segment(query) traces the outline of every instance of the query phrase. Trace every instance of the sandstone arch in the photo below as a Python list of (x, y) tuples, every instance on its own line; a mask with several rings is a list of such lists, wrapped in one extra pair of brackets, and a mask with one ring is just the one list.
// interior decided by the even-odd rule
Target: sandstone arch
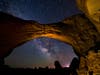
[[(0, 15), (0, 58), (2, 58), (8, 55), (12, 50), (14, 48), (20, 44), (21, 44), (28, 41), (29, 40), (40, 37), (47, 37), (57, 39), (66, 43), (68, 43), (74, 47), (76, 53), (80, 55), (84, 55), (88, 50), (90, 48), (96, 45), (94, 44), (99, 41), (99, 34), (97, 30), (93, 24), (84, 16), (86, 15), (80, 15), (82, 14), (72, 16), (72, 17), (65, 19), (61, 22), (57, 23), (49, 24), (40, 24), (36, 22), (32, 21), (26, 21), (15, 17), (11, 15), (6, 14), (1, 12)], [(79, 20), (80, 18), (80, 22)]]

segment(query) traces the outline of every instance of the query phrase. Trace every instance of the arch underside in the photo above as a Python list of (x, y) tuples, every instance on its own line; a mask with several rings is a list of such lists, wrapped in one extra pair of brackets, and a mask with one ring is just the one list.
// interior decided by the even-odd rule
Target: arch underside
[[(81, 55), (87, 52), (88, 50), (89, 49), (95, 45), (96, 44), (94, 43), (99, 41), (99, 34), (96, 29), (94, 25), (83, 15), (77, 15), (67, 18), (61, 22), (50, 24), (40, 24), (36, 22), (32, 21), (28, 21), (22, 20), (18, 18), (14, 17), (13, 16), (2, 13), (0, 13), (0, 56), (1, 58), (7, 56), (13, 49), (14, 48), (21, 44), (22, 44), (30, 40), (41, 37), (46, 37), (56, 39), (62, 41), (71, 45), (72, 45), (72, 46), (75, 50), (75, 52)], [(79, 20), (80, 18), (80, 22)]]

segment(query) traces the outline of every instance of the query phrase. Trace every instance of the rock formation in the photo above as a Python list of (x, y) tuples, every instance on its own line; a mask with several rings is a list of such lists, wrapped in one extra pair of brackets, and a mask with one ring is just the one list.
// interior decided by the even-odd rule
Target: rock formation
[(51, 24), (40, 24), (36, 22), (32, 21), (28, 21), (22, 20), (18, 18), (12, 16), (4, 13), (0, 13), (0, 57), (4, 57), (7, 54), (12, 51), (12, 49), (23, 43), (27, 42), (28, 40), (32, 40), (32, 39), (40, 37), (44, 37), (53, 38), (70, 44), (71, 45), (72, 45), (75, 50), (76, 53), (80, 55), (82, 55), (89, 50), (89, 48), (93, 47), (95, 44), (95, 43), (99, 41), (99, 34), (95, 27), (85, 16), (86, 15), (75, 15), (62, 21), (62, 22)]
[[(53, 38), (69, 44), (73, 47), (75, 52), (79, 57), (80, 59), (80, 70), (82, 69), (84, 72), (86, 68), (83, 66), (86, 64), (81, 62), (81, 61), (85, 61), (87, 59), (85, 58), (89, 50), (97, 49), (97, 43), (100, 43), (100, 22), (99, 18), (100, 16), (98, 15), (96, 20), (96, 17), (94, 19), (93, 16), (94, 14), (89, 12), (94, 10), (89, 10), (89, 5), (93, 4), (92, 3), (87, 3), (92, 1), (90, 0), (77, 0), (78, 6), (83, 12), (85, 14), (77, 14), (65, 19), (62, 21), (57, 23), (47, 24), (40, 24), (34, 21), (28, 21), (20, 19), (11, 15), (9, 15), (5, 13), (0, 12), (0, 58), (3, 58), (7, 56), (12, 52), (13, 48), (17, 47), (17, 46), (22, 44), (26, 42), (35, 38), (44, 37)], [(98, 14), (100, 14), (98, 10), (97, 10), (96, 11), (96, 15)], [(99, 8), (100, 6), (98, 4), (97, 9), (100, 9)], [(98, 48), (99, 48), (100, 44), (98, 44)], [(100, 0), (96, 0), (98, 1)]]

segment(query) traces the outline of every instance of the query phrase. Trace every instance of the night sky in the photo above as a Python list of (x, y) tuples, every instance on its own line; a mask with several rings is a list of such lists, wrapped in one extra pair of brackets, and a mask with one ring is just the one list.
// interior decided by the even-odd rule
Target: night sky
[[(59, 60), (63, 67), (68, 67), (73, 57), (77, 57), (76, 56), (73, 51), (72, 47), (67, 44), (64, 43), (60, 41), (48, 38), (38, 38), (33, 40), (32, 40), (14, 49), (14, 50), (5, 60), (6, 64), (7, 64), (13, 67), (31, 67), (29, 68), (38, 67), (46, 67), (44, 66), (54, 67), (53, 65), (55, 60)], [(34, 20), (40, 23), (53, 23), (58, 22), (63, 20), (63, 19), (75, 14), (80, 13), (80, 12), (77, 7), (76, 4), (75, 0), (0, 0), (0, 11), (6, 12), (23, 19), (28, 20)]]

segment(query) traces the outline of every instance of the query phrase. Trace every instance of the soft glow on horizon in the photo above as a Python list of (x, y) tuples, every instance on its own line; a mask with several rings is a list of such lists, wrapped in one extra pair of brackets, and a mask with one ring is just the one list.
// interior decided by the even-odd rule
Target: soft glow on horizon
[(63, 67), (70, 67), (70, 64), (67, 64)]

